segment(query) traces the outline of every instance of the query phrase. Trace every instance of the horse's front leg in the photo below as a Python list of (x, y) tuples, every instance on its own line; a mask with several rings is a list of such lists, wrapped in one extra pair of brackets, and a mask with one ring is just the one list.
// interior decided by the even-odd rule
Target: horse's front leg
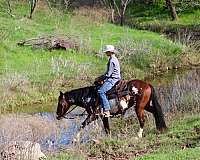
[(95, 114), (88, 114), (87, 118), (85, 119), (81, 126), (79, 131), (73, 140), (73, 142), (77, 142), (75, 143), (80, 142), (80, 135), (83, 128), (87, 125), (98, 118), (96, 116)]
[(93, 114), (89, 114), (82, 124), (81, 127), (82, 129), (87, 125), (98, 118), (96, 116), (93, 112)]

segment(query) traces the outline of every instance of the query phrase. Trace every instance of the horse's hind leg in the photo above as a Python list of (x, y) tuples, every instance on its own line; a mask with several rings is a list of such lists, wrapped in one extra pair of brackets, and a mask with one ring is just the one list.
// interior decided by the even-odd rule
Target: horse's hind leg
[(138, 137), (141, 138), (142, 138), (143, 130), (145, 121), (144, 112), (145, 107), (148, 103), (150, 98), (151, 92), (151, 88), (147, 88), (143, 93), (142, 96), (138, 97), (137, 102), (135, 109), (140, 125), (140, 129), (138, 133)]
[(139, 138), (142, 138), (144, 125), (145, 121), (144, 114), (144, 109), (136, 106), (136, 113), (139, 121), (140, 127), (138, 134), (137, 134)]

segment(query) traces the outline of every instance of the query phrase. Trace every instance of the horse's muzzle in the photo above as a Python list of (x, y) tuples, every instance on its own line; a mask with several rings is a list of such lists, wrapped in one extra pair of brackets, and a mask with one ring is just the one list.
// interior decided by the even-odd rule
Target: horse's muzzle
[(57, 114), (56, 118), (57, 120), (61, 120), (63, 117), (62, 116), (58, 116)]

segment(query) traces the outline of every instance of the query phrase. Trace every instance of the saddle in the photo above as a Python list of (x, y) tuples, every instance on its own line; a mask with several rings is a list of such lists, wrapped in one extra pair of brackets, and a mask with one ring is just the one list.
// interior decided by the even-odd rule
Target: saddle
[[(111, 108), (111, 112), (117, 115), (117, 114), (122, 113), (123, 113), (126, 108), (128, 108), (128, 103), (127, 103), (130, 98), (128, 86), (128, 81), (126, 80), (119, 80), (111, 89), (106, 92), (106, 95), (109, 101)], [(102, 85), (102, 83), (95, 83), (98, 85), (96, 85), (97, 87)]]
[(129, 81), (125, 80), (119, 80), (109, 91), (108, 90), (106, 94), (108, 98), (108, 99), (112, 99), (116, 98), (121, 99), (121, 97), (123, 97), (129, 94), (128, 88), (127, 86), (127, 82)]

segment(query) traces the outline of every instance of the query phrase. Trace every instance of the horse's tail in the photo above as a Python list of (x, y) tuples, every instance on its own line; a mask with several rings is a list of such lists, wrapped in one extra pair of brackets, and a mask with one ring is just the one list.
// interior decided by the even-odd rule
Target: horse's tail
[(154, 88), (153, 87), (152, 85), (151, 88), (151, 96), (150, 101), (152, 101), (152, 104), (149, 105), (152, 105), (153, 109), (152, 107), (152, 112), (154, 116), (156, 125), (156, 128), (160, 131), (165, 131), (167, 128), (164, 118), (164, 113), (163, 115), (162, 109), (157, 99), (156, 93)]

